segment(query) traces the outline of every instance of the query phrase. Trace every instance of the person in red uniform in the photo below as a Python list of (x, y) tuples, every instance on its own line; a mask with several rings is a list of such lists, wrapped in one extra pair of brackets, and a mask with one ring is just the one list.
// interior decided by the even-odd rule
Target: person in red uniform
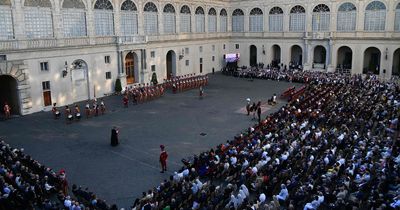
[(128, 106), (129, 99), (127, 95), (125, 94), (123, 98), (123, 103), (125, 108), (129, 107)]
[(165, 147), (164, 145), (160, 145), (161, 153), (160, 152), (160, 157), (161, 169), (162, 167), (161, 173), (165, 173), (163, 172), (167, 171), (167, 164), (166, 160), (167, 162), (168, 155), (166, 151), (165, 152)]

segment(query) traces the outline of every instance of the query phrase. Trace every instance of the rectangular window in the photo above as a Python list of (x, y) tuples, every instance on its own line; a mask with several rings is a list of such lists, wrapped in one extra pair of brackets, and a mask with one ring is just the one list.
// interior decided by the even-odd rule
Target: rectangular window
[(0, 55), (0, 61), (6, 61), (7, 60), (7, 56), (5, 55)]
[(48, 38), (53, 37), (53, 21), (52, 12), (50, 8), (32, 7), (26, 7), (24, 10), (25, 30), (27, 38), (30, 39)]
[(150, 58), (155, 58), (155, 51), (151, 51), (150, 56), (152, 57)]
[(185, 48), (185, 54), (189, 54), (189, 48)]
[(201, 45), (199, 48), (199, 52), (202, 52), (203, 51), (203, 47)]
[(7, 7), (1, 8), (0, 6), (0, 40), (7, 40), (12, 39), (14, 38), (12, 12), (11, 7)]
[(40, 67), (41, 71), (49, 71), (49, 67), (48, 62), (40, 62)]
[(84, 9), (79, 9), (73, 8), (75, 9), (63, 9), (62, 14), (63, 25), (64, 31), (64, 37), (80, 37), (85, 36), (87, 35), (86, 28), (86, 15)]
[(215, 51), (215, 45), (212, 45), (212, 51)]
[(235, 48), (238, 49), (239, 49), (239, 44), (235, 44)]
[(42, 87), (43, 91), (51, 90), (50, 89), (50, 81), (45, 81), (43, 82), (42, 83)]
[(120, 19), (121, 25), (121, 34), (124, 35), (133, 35), (138, 33), (138, 20), (137, 13), (133, 11), (132, 11), (122, 10), (124, 11), (120, 11), (121, 15), (121, 21)]
[(155, 65), (151, 65), (151, 71), (154, 72), (156, 71), (156, 66)]
[(185, 62), (186, 66), (189, 66), (189, 60), (186, 60)]
[(203, 62), (203, 58), (200, 58), (200, 64), (204, 63)]
[(215, 56), (212, 56), (212, 61), (215, 61)]
[(105, 63), (108, 64), (110, 63), (110, 56), (105, 56)]
[(224, 43), (223, 45), (223, 49), (226, 49), (226, 45)]
[(111, 79), (111, 72), (106, 72), (106, 77), (107, 81), (109, 79)]
[(104, 10), (96, 9), (94, 12), (94, 18), (95, 34), (98, 36), (110, 36), (114, 35), (114, 15), (112, 10)]

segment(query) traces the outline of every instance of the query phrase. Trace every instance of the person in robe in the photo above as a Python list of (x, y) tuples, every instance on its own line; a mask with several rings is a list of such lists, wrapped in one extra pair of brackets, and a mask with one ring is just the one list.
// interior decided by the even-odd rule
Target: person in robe
[(261, 101), (259, 101), (257, 105), (257, 111), (258, 121), (261, 122), (261, 111), (262, 113), (261, 106)]
[(5, 120), (9, 119), (10, 117), (10, 113), (11, 109), (7, 102), (5, 102), (5, 104), (3, 108), (5, 116)]
[(161, 152), (160, 155), (161, 172), (161, 173), (165, 173), (163, 172), (167, 171), (167, 161), (166, 163), (168, 156), (168, 155), (166, 151), (165, 152), (165, 147), (164, 145), (160, 145)]
[(111, 146), (117, 146), (119, 143), (118, 135), (119, 131), (116, 126), (114, 126), (111, 131)]

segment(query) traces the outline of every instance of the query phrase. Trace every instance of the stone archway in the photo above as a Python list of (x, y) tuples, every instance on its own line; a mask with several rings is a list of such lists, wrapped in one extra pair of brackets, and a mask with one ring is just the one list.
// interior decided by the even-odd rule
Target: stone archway
[(297, 66), (302, 65), (303, 63), (303, 55), (302, 48), (298, 45), (293, 45), (291, 48), (291, 59), (292, 65)]
[(11, 113), (14, 115), (19, 115), (20, 113), (19, 101), (18, 92), (17, 86), (18, 88), (17, 80), (13, 77), (9, 75), (0, 75), (0, 107), (3, 108), (6, 102), (11, 108)]
[(363, 70), (363, 74), (371, 73), (374, 74), (379, 75), (380, 71), (381, 57), (381, 52), (378, 48), (374, 47), (368, 47), (364, 52)]
[(166, 69), (167, 79), (171, 79), (171, 76), (176, 76), (176, 55), (174, 51), (173, 50), (169, 50), (166, 56)]
[(392, 75), (399, 76), (400, 76), (400, 48), (399, 48), (394, 52), (393, 57), (393, 62), (392, 71)]
[[(17, 61), (12, 61), (0, 62), (0, 77), (2, 77), (0, 83), (0, 95), (4, 95), (5, 100), (10, 100), (12, 111), (13, 114), (24, 115), (30, 113), (32, 108), (32, 101), (30, 92), (30, 88), (28, 74), (26, 74), (26, 66), (22, 60)], [(1, 109), (4, 104), (4, 100), (0, 101)], [(4, 90), (2, 94), (1, 92)]]
[(352, 68), (352, 56), (353, 58), (352, 50), (350, 47), (346, 46), (343, 46), (339, 48), (337, 54), (337, 69), (342, 69), (351, 70)]
[(80, 60), (75, 60), (72, 64), (71, 74), (72, 84), (72, 89), (73, 99), (75, 102), (90, 99), (90, 89), (89, 84), (88, 67), (87, 63), (83, 60), (78, 59)]
[(272, 48), (272, 61), (271, 63), (272, 67), (278, 67), (281, 62), (281, 47), (278, 45), (273, 45)]
[(326, 48), (320, 45), (319, 45), (314, 48), (313, 64), (313, 68), (316, 69), (326, 69), (326, 55), (327, 53)]
[(137, 54), (133, 52), (129, 52), (125, 57), (125, 67), (126, 75), (126, 80), (127, 84), (132, 84), (137, 82), (138, 66), (138, 58)]

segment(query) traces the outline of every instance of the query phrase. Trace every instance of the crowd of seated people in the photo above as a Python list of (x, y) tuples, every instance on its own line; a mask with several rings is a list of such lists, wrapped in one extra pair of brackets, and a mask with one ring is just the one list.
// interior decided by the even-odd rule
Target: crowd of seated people
[(185, 160), (182, 169), (153, 189), (143, 193), (141, 198), (135, 199), (132, 209), (247, 209), (251, 210), (276, 209), (398, 209), (400, 205), (400, 183), (399, 168), (400, 164), (399, 143), (400, 87), (393, 83), (383, 83), (373, 77), (363, 79), (359, 76), (345, 76), (323, 73), (302, 72), (281, 77), (308, 83), (303, 93), (261, 122), (215, 148), (196, 156), (190, 161)]
[(106, 204), (104, 200), (97, 199), (95, 195), (86, 189), (80, 189), (74, 186), (72, 190), (74, 196), (73, 200), (68, 193), (68, 185), (65, 171), (56, 172), (51, 169), (46, 167), (28, 155), (25, 154), (23, 149), (18, 149), (12, 148), (1, 139), (0, 144), (0, 209), (9, 210), (24, 210), (33, 209), (56, 210), (62, 209), (71, 210), (83, 210), (90, 209), (107, 210), (112, 209), (117, 210), (116, 206), (111, 207)]

